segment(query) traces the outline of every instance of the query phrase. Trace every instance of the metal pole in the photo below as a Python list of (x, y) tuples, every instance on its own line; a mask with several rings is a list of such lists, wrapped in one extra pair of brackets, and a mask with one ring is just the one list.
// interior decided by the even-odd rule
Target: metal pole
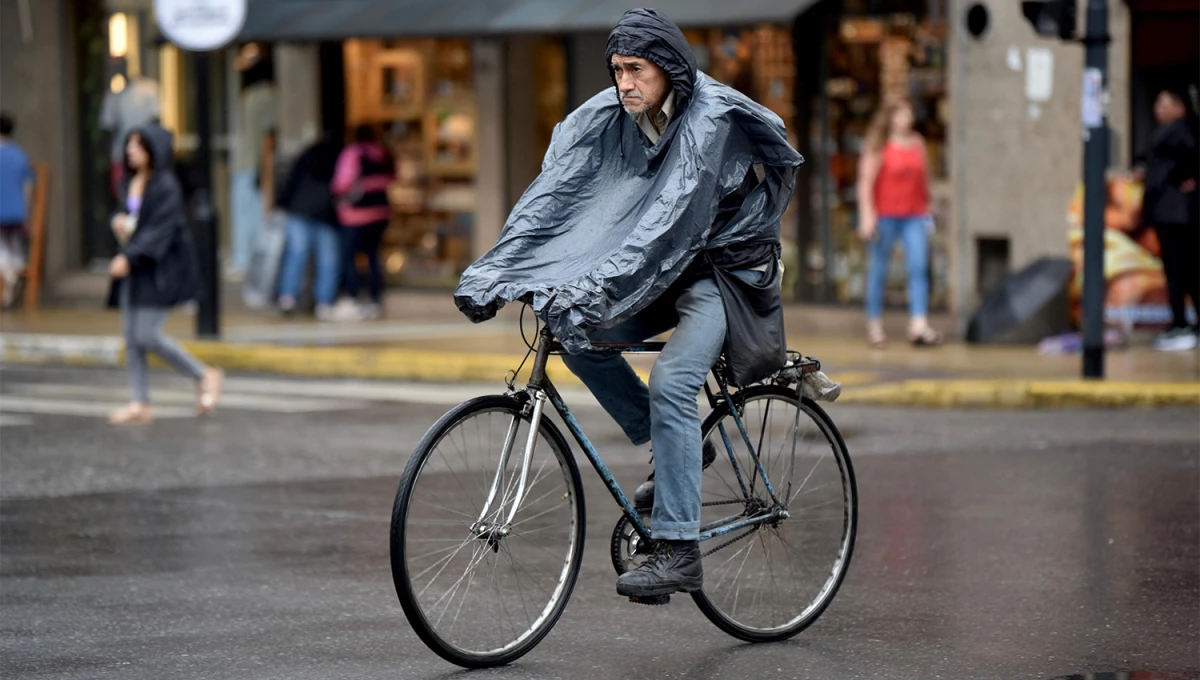
[(1085, 142), (1084, 165), (1084, 248), (1082, 309), (1083, 313), (1083, 378), (1099, 379), (1104, 377), (1104, 302), (1106, 290), (1104, 278), (1104, 211), (1107, 200), (1106, 173), (1109, 151), (1109, 130), (1107, 124), (1105, 96), (1108, 78), (1108, 0), (1087, 0), (1087, 32), (1085, 38), (1085, 62), (1082, 117)]
[(210, 118), (210, 70), (211, 52), (197, 52), (195, 56), (196, 96), (197, 107), (196, 116), (198, 142), (194, 157), (196, 186), (193, 197), (193, 217), (203, 289), (198, 309), (196, 331), (198, 337), (215, 339), (220, 337), (220, 280), (219, 263), (217, 255), (219, 242), (217, 217), (211, 201), (211, 182), (212, 172), (210, 143), (211, 139)]

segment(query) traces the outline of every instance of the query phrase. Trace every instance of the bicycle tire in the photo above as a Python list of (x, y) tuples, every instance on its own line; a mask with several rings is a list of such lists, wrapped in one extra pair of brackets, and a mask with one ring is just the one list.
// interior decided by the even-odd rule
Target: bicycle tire
[[(749, 642), (775, 642), (793, 637), (814, 623), (824, 612), (837, 594), (848, 570), (856, 537), (857, 525), (857, 486), (850, 457), (844, 441), (834, 422), (821, 407), (810, 399), (798, 396), (795, 390), (773, 385), (760, 385), (741, 390), (731, 398), (740, 405), (760, 399), (782, 399), (798, 408), (814, 422), (825, 436), (838, 463), (845, 501), (843, 526), (842, 548), (831, 577), (819, 595), (820, 599), (809, 604), (801, 615), (786, 625), (769, 630), (753, 628), (742, 624), (722, 611), (713, 601), (704, 588), (692, 593), (693, 599), (703, 614), (716, 626), (733, 637)], [(707, 439), (720, 422), (731, 412), (728, 401), (717, 405), (704, 420), (702, 427), (702, 438)], [(706, 572), (706, 587), (710, 586)], [(740, 437), (735, 431), (731, 436)], [(799, 437), (798, 431), (792, 436)]]
[(574, 500), (571, 543), (564, 574), (559, 581), (561, 595), (547, 604), (536, 630), (531, 629), (522, 640), (494, 653), (482, 653), (461, 648), (448, 640), (428, 621), (410, 577), (407, 558), (406, 524), (413, 496), (426, 464), (442, 442), (461, 424), (466, 423), (477, 414), (493, 412), (520, 419), (528, 426), (530, 418), (524, 414), (525, 404), (516, 397), (496, 395), (476, 398), (451, 409), (430, 428), (419, 442), (400, 480), (392, 514), (390, 538), (390, 555), (393, 581), (402, 609), (417, 635), (433, 651), (446, 660), (465, 668), (480, 668), (500, 666), (513, 662), (533, 649), (551, 630), (564, 610), (576, 583), (581, 566), (585, 537), (586, 519), (582, 481), (567, 441), (547, 415), (542, 418), (538, 432), (550, 445)]

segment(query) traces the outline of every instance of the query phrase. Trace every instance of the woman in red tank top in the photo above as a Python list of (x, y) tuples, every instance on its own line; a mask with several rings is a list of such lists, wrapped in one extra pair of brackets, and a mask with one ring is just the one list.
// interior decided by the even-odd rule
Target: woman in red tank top
[(868, 343), (874, 348), (884, 348), (887, 342), (882, 323), (883, 297), (889, 263), (896, 239), (903, 241), (907, 268), (910, 318), (908, 338), (914, 345), (929, 346), (941, 344), (942, 335), (930, 327), (927, 320), (929, 289), (928, 264), (928, 238), (931, 225), (928, 167), (923, 138), (913, 129), (913, 110), (908, 100), (898, 100), (880, 109), (870, 127), (858, 168), (859, 236), (868, 242), (869, 259), (866, 299)]

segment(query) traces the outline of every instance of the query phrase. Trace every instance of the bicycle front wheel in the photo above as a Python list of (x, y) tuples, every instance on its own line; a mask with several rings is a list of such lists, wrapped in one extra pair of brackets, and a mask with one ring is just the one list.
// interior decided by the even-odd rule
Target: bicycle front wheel
[[(717, 626), (734, 637), (755, 643), (788, 639), (812, 624), (832, 601), (846, 573), (854, 543), (857, 517), (856, 482), (846, 447), (832, 420), (818, 405), (781, 386), (755, 386), (734, 394), (747, 437), (741, 432), (726, 402), (719, 404), (703, 423), (702, 434), (716, 445), (717, 459), (702, 475), (702, 532), (774, 512), (774, 519), (703, 541), (704, 587), (692, 595), (702, 612)], [(771, 488), (764, 482), (750, 448), (756, 451)]]
[(491, 396), (468, 401), (443, 416), (421, 440), (402, 477), (394, 505), (391, 528), (391, 561), (394, 584), (403, 610), (418, 636), (435, 652), (450, 662), (470, 669), (508, 664), (534, 648), (554, 625), (564, 609), (579, 572), (583, 549), (585, 520), (581, 479), (565, 440), (548, 417), (541, 418), (522, 494), (522, 465), (531, 422), (524, 403), (513, 396)]

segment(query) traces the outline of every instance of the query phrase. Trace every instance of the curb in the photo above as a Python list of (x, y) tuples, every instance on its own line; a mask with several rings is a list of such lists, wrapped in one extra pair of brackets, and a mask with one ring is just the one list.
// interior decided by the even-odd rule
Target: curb
[[(1068, 380), (912, 380), (880, 384), (872, 373), (835, 371), (831, 377), (852, 389), (844, 390), (838, 404), (940, 408), (1048, 408), (1200, 406), (1200, 382), (1119, 382)], [(319, 347), (196, 341), (185, 341), (180, 343), (201, 361), (230, 370), (295, 376), (433, 382), (500, 382), (521, 364), (521, 355), (445, 352), (383, 347)], [(125, 365), (122, 339), (108, 336), (73, 336), (0, 333), (0, 362), (11, 364), (115, 368)], [(565, 367), (560, 358), (553, 357), (546, 369), (552, 380), (561, 387), (582, 387), (582, 383)], [(527, 380), (531, 363), (525, 363), (518, 380)], [(645, 381), (649, 378), (647, 370), (635, 368)], [(163, 365), (153, 358), (153, 365)]]
[(1112, 382), (1073, 380), (1051, 381), (1019, 380), (911, 380), (900, 382), (869, 386), (850, 391), (838, 402), (850, 404), (936, 408), (1054, 408), (1200, 406), (1200, 382)]

